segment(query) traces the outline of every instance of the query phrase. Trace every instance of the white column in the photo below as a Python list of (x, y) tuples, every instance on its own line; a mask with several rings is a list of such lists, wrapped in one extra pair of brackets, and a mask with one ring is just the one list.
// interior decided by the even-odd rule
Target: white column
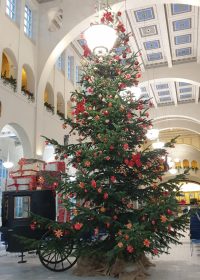
[(22, 68), (23, 64), (22, 66), (21, 58), (23, 55), (23, 53), (21, 53), (21, 47), (23, 43), (24, 29), (24, 14), (25, 4), (25, 0), (21, 0), (20, 6), (17, 7), (21, 10), (19, 10), (20, 20), (20, 25), (18, 47), (18, 58), (17, 65), (18, 63), (17, 80), (17, 93), (20, 94), (21, 94), (21, 90)]

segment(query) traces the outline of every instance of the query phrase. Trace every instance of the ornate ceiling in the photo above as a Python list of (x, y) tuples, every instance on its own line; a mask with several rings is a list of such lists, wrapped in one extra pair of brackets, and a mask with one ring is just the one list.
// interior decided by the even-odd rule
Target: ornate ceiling
[[(200, 36), (198, 36), (200, 25), (199, 7), (182, 4), (170, 4), (166, 5), (160, 4), (155, 5), (150, 5), (136, 9), (126, 11), (123, 16), (123, 21), (128, 31), (132, 33), (131, 44), (132, 50), (136, 52), (141, 51), (140, 63), (142, 64), (142, 71), (144, 72), (149, 69), (153, 72), (155, 68), (162, 67), (167, 67), (171, 68), (175, 65), (180, 64), (187, 69), (187, 63), (192, 61), (198, 63), (200, 62), (200, 48), (197, 47), (200, 43)], [(141, 86), (142, 94), (143, 98), (152, 98), (155, 107), (159, 106), (174, 105), (176, 106), (183, 103), (199, 103), (199, 88), (198, 86), (188, 82), (171, 80), (163, 82), (150, 81), (147, 83), (142, 83)], [(79, 44), (83, 42), (79, 39)]]

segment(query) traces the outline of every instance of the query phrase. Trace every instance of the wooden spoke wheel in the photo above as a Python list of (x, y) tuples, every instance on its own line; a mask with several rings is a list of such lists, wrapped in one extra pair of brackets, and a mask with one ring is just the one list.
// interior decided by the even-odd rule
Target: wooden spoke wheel
[(38, 252), (39, 258), (42, 264), (48, 269), (57, 272), (59, 272), (70, 269), (77, 261), (77, 257), (73, 255), (74, 251), (76, 247), (73, 241), (70, 237), (66, 236), (59, 238), (55, 237), (55, 236), (52, 232), (48, 232), (43, 235), (43, 236), (40, 241), (40, 246), (39, 244)]

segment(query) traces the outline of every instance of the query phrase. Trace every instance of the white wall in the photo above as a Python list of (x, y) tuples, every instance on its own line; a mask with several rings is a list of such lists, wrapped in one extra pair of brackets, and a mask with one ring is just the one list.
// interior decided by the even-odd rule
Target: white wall
[[(53, 138), (63, 144), (64, 135), (68, 133), (68, 131), (62, 129), (62, 123), (56, 113), (57, 109), (57, 93), (60, 92), (64, 98), (65, 108), (65, 113), (67, 113), (67, 102), (70, 97), (70, 92), (74, 90), (74, 85), (67, 78), (67, 58), (68, 54), (74, 56), (75, 63), (80, 63), (80, 58), (75, 50), (71, 47), (64, 51), (65, 65), (64, 73), (60, 71), (54, 66), (51, 70), (49, 76), (46, 82), (49, 82), (53, 89), (54, 93), (54, 103), (55, 111), (53, 115), (51, 113), (47, 112), (43, 105), (43, 100), (37, 100), (37, 85), (39, 80), (38, 69), (38, 64), (43, 58), (41, 53), (38, 48), (39, 44), (38, 38), (39, 32), (39, 22), (42, 23), (42, 20), (40, 12), (42, 5), (40, 5), (34, 0), (17, 0), (18, 7), (17, 18), (16, 22), (14, 22), (5, 14), (6, 0), (2, 0), (0, 3), (0, 67), (1, 70), (2, 55), (3, 49), (9, 49), (13, 54), (17, 63), (17, 67), (16, 72), (18, 69), (17, 80), (18, 87), (16, 92), (14, 94), (13, 90), (7, 87), (0, 80), (0, 99), (2, 106), (2, 113), (0, 119), (0, 130), (7, 124), (13, 124), (21, 136), (28, 144), (25, 150), (24, 157), (36, 157), (40, 158), (44, 148), (44, 140), (39, 136), (44, 135), (50, 138)], [(32, 70), (35, 80), (35, 102), (30, 102), (21, 92), (21, 72), (24, 64), (28, 65)], [(24, 28), (23, 24), (24, 16), (24, 9), (25, 3), (28, 3), (33, 12), (33, 39), (29, 39), (24, 33)], [(36, 116), (39, 110), (40, 116), (40, 121), (41, 127), (40, 131), (37, 131), (36, 122)], [(44, 30), (44, 36), (46, 39), (45, 45), (48, 45), (49, 40), (48, 36), (51, 36), (47, 30)], [(42, 144), (38, 148), (36, 141), (37, 136)], [(26, 146), (26, 142), (22, 144)]]

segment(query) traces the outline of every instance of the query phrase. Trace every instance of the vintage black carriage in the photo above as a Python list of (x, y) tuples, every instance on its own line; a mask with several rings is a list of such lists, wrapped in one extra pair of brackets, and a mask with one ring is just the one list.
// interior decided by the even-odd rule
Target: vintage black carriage
[(1, 240), (5, 243), (7, 252), (21, 252), (21, 260), (19, 263), (25, 262), (23, 258), (25, 252), (29, 251), (29, 248), (16, 236), (23, 236), (39, 240), (39, 245), (35, 249), (42, 264), (47, 268), (54, 271), (63, 271), (68, 269), (76, 263), (77, 258), (73, 256), (74, 246), (74, 242), (70, 239), (65, 237), (58, 239), (52, 232), (43, 230), (32, 230), (30, 226), (31, 221), (30, 214), (31, 213), (50, 219), (55, 220), (56, 216), (56, 212), (55, 193), (50, 190), (37, 190), (31, 191), (25, 190), (20, 192), (12, 191), (3, 192), (2, 203), (2, 226), (0, 230), (2, 234)]

